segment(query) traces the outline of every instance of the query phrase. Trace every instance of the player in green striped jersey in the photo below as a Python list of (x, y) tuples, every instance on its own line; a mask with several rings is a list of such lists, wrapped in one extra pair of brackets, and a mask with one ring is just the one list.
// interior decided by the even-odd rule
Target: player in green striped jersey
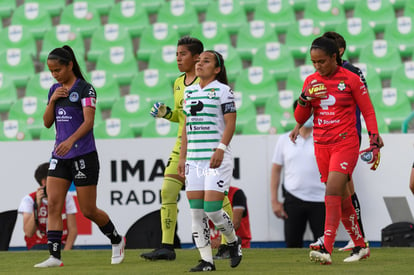
[[(183, 112), (183, 97), (185, 88), (199, 82), (199, 78), (195, 75), (195, 65), (199, 58), (200, 53), (203, 52), (203, 45), (201, 41), (192, 37), (185, 36), (178, 41), (176, 58), (179, 71), (183, 73), (175, 80), (173, 89), (174, 101), (174, 108), (172, 109), (160, 102), (155, 103), (150, 113), (153, 117), (166, 119), (172, 122), (179, 123), (177, 134), (177, 138), (164, 172), (164, 180), (162, 185), (161, 194), (162, 205), (160, 210), (161, 214), (162, 242), (160, 247), (150, 252), (141, 254), (141, 257), (151, 260), (157, 260), (161, 259), (170, 260), (174, 260), (176, 256), (174, 249), (174, 237), (177, 219), (177, 201), (180, 190), (183, 188), (185, 180), (183, 176), (178, 175), (177, 169), (181, 144), (181, 135), (185, 119)], [(226, 195), (223, 207), (228, 214), (232, 217), (232, 207)]]
[(224, 197), (230, 186), (233, 168), (233, 159), (231, 151), (230, 142), (234, 134), (236, 121), (236, 110), (233, 93), (228, 83), (223, 57), (217, 51), (205, 51), (200, 55), (200, 59), (196, 66), (196, 74), (200, 79), (199, 83), (186, 88), (184, 96), (184, 113), (186, 117), (186, 122), (182, 134), (182, 143), (178, 168), (179, 174), (186, 177), (186, 191), (190, 206), (192, 219), (192, 230), (195, 243), (200, 253), (201, 259), (198, 265), (192, 268), (190, 272), (215, 270), (211, 246), (208, 219), (212, 221), (217, 229), (226, 237), (230, 254), (230, 267), (237, 267), (242, 259), (241, 248), (241, 239), (237, 237), (231, 219), (222, 208)]

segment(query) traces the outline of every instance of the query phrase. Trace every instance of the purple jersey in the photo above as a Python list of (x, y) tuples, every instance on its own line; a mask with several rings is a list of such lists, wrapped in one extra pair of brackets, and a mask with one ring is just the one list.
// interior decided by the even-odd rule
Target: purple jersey
[[(69, 97), (58, 99), (55, 104), (55, 121), (56, 135), (55, 148), (73, 134), (80, 126), (84, 122), (83, 107), (89, 107), (96, 108), (96, 93), (92, 85), (81, 79), (77, 79), (75, 83), (69, 92)], [(63, 157), (55, 155), (55, 152), (52, 153), (53, 157), (64, 159), (69, 159), (92, 152), (96, 150), (95, 142), (93, 134), (93, 128), (86, 135), (76, 141), (70, 151)], [(48, 96), (48, 101), (50, 100), (51, 96), (56, 89), (62, 85), (57, 83), (50, 88)]]

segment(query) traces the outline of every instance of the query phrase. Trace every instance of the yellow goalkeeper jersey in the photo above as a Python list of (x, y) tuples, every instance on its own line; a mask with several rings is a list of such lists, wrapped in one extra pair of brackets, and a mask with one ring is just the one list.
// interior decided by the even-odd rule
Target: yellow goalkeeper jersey
[(172, 122), (178, 122), (179, 124), (176, 142), (173, 149), (173, 153), (179, 155), (181, 146), (181, 140), (182, 130), (184, 126), (185, 116), (183, 112), (184, 91), (186, 87), (190, 86), (199, 82), (199, 78), (197, 76), (193, 82), (188, 85), (185, 85), (186, 74), (184, 73), (177, 78), (174, 83), (173, 93), (174, 99), (174, 106), (171, 117), (168, 120)]

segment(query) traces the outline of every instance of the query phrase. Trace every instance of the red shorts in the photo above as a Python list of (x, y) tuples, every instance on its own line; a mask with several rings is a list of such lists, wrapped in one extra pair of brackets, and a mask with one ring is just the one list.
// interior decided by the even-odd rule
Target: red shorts
[(358, 137), (357, 136), (353, 137), (349, 137), (342, 141), (333, 144), (323, 145), (315, 143), (314, 146), (316, 159), (321, 176), (321, 182), (326, 183), (327, 181), (329, 172), (334, 171), (340, 172), (346, 174), (351, 178), (354, 169), (357, 163), (359, 154), (359, 144)]

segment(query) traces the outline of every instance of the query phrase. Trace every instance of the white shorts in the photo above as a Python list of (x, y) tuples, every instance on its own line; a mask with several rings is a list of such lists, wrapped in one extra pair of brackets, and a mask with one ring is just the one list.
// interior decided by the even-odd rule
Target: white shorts
[(230, 158), (224, 159), (220, 167), (213, 169), (209, 168), (210, 161), (191, 161), (186, 163), (186, 184), (185, 191), (203, 191), (212, 190), (221, 192), (225, 192), (229, 190), (230, 184), (232, 178), (233, 170), (233, 160)]

